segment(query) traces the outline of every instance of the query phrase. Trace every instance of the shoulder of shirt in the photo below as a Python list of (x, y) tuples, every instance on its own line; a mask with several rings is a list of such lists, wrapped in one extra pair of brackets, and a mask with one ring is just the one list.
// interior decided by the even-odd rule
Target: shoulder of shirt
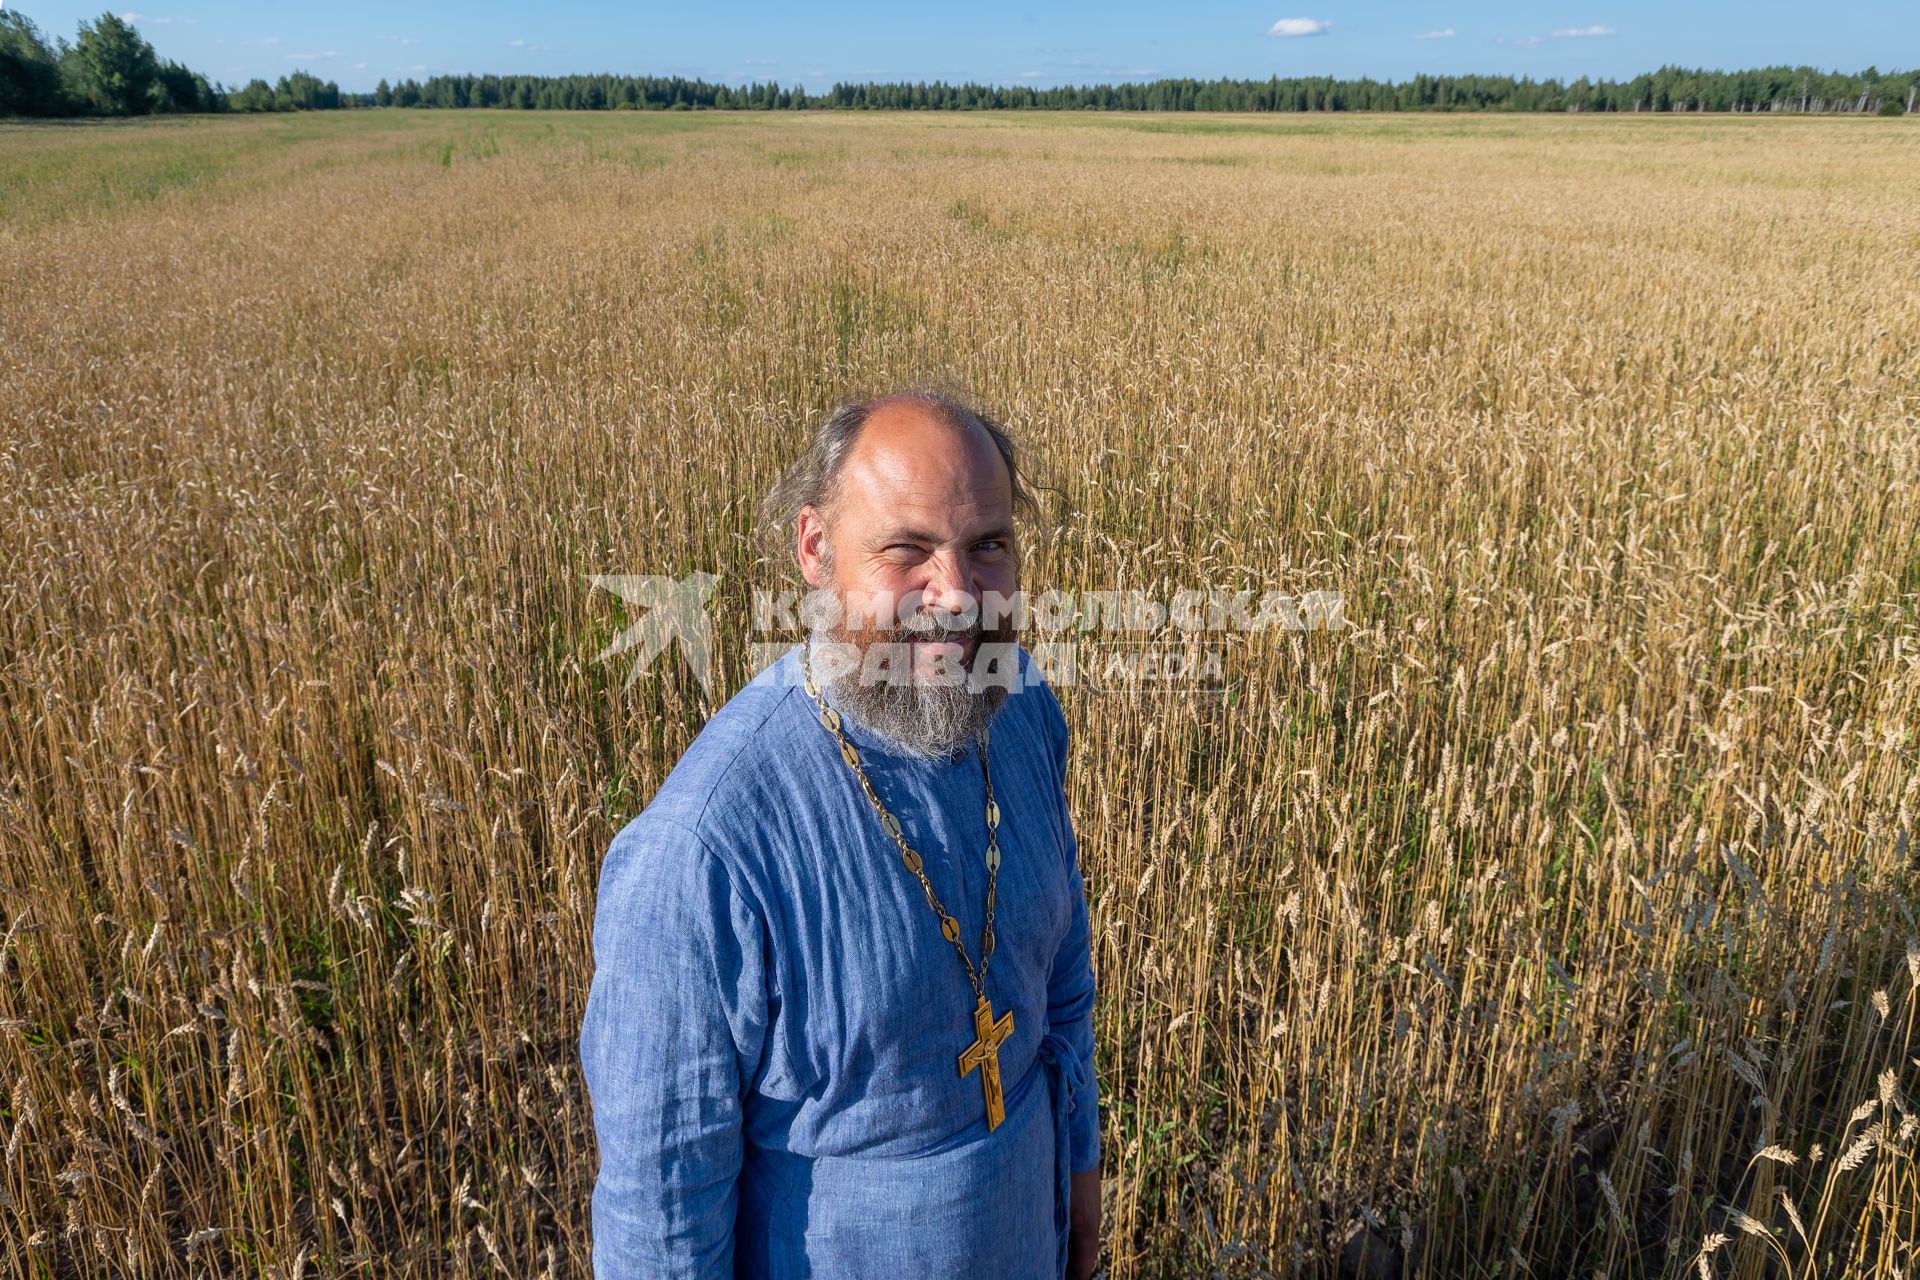
[(1055, 691), (1036, 664), (1029, 651), (1023, 645), (1020, 649), (1022, 669), (1022, 691), (1020, 696), (1035, 699), (1040, 709), (1040, 719), (1055, 751), (1064, 760), (1068, 743), (1068, 729), (1062, 708)]
[(753, 680), (736, 692), (700, 729), (641, 813), (628, 822), (614, 840), (637, 838), (658, 823), (678, 829), (711, 855), (726, 843), (714, 805), (766, 784), (770, 771), (762, 768), (778, 744), (767, 728), (788, 698), (805, 694), (798, 685)]

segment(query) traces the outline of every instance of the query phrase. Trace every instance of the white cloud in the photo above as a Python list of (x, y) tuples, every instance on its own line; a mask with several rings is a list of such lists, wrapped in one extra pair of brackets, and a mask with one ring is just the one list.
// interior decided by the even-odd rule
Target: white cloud
[(123, 21), (131, 24), (146, 25), (164, 25), (187, 24), (193, 23), (196, 19), (175, 17), (165, 17), (130, 12), (119, 15)]
[(353, 64), (353, 69), (365, 69), (368, 64), (364, 62), (360, 62)]
[(1617, 34), (1614, 28), (1602, 25), (1595, 25), (1581, 28), (1564, 28), (1553, 31), (1552, 36), (1556, 38), (1584, 38), (1607, 37)]
[(337, 51), (326, 51), (300, 53), (285, 55), (285, 60), (293, 61), (300, 60), (321, 60), (337, 58), (341, 56)]
[(1323, 34), (1329, 30), (1332, 24), (1328, 21), (1305, 17), (1281, 18), (1267, 31), (1267, 35), (1286, 38), (1314, 36)]
[(1514, 39), (1510, 43), (1522, 48), (1535, 48), (1543, 42), (1543, 38), (1537, 35), (1530, 35)]
[(280, 43), (281, 37), (267, 37), (260, 40), (259, 43), (264, 46), (268, 46)]
[(1413, 39), (1420, 40), (1446, 39), (1455, 37), (1456, 33), (1452, 27), (1434, 30), (1415, 35)]

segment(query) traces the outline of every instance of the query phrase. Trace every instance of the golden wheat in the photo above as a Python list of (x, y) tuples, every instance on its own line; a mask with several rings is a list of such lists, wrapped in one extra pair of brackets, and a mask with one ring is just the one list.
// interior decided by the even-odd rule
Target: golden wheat
[[(0, 1034), (0, 1232), (12, 1274), (585, 1275), (594, 1153), (576, 1057), (598, 857), (746, 669), (750, 590), (781, 578), (752, 555), (752, 505), (827, 407), (900, 381), (954, 375), (1021, 431), (1056, 501), (1025, 562), (1029, 587), (1339, 590), (1348, 630), (1249, 638), (1226, 696), (1061, 690), (1074, 736), (1070, 790), (1094, 917), (1112, 1275), (1338, 1272), (1370, 1249), (1432, 1274), (1760, 1275), (1770, 1259), (1803, 1276), (1915, 1271), (1916, 862), (1920, 694), (1920, 253), (1919, 132), (1894, 120), (371, 113), (0, 130)], [(710, 696), (674, 661), (633, 682), (596, 656), (624, 621), (585, 574), (718, 572), (722, 685)]]

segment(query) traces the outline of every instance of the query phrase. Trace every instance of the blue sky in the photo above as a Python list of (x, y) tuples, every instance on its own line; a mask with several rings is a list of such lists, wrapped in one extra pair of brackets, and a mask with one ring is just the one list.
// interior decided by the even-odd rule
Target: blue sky
[[(381, 3), (347, 0), (326, 4), (225, 0), (119, 0), (158, 51), (230, 86), (303, 68), (352, 90), (444, 72), (677, 74), (735, 84), (770, 80), (824, 91), (836, 80), (962, 80), (1043, 86), (1163, 77), (1367, 76), (1398, 80), (1418, 72), (1624, 77), (1668, 63), (1726, 69), (1786, 63), (1849, 71), (1920, 65), (1920, 4), (1913, 0), (1862, 0), (1818, 6), (1763, 0), (1702, 3), (1685, 0), (1378, 0), (1365, 4), (1325, 0), (1166, 4), (1009, 3), (987, 0), (959, 7), (867, 2), (808, 7), (791, 4)], [(74, 37), (77, 24), (108, 9), (107, 3), (10, 2), (52, 36)]]

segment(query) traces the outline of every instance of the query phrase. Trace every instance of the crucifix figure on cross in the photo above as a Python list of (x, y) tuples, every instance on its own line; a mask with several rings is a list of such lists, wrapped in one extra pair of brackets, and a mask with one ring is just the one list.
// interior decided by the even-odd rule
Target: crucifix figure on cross
[(976, 1041), (958, 1056), (959, 1074), (963, 1077), (978, 1067), (981, 1071), (986, 1104), (989, 1132), (996, 1128), (1004, 1120), (1004, 1106), (1001, 1081), (997, 1055), (999, 1047), (1013, 1033), (1013, 1017), (1011, 1009), (1003, 1013), (996, 1022), (989, 1000), (982, 993), (974, 1013)]

